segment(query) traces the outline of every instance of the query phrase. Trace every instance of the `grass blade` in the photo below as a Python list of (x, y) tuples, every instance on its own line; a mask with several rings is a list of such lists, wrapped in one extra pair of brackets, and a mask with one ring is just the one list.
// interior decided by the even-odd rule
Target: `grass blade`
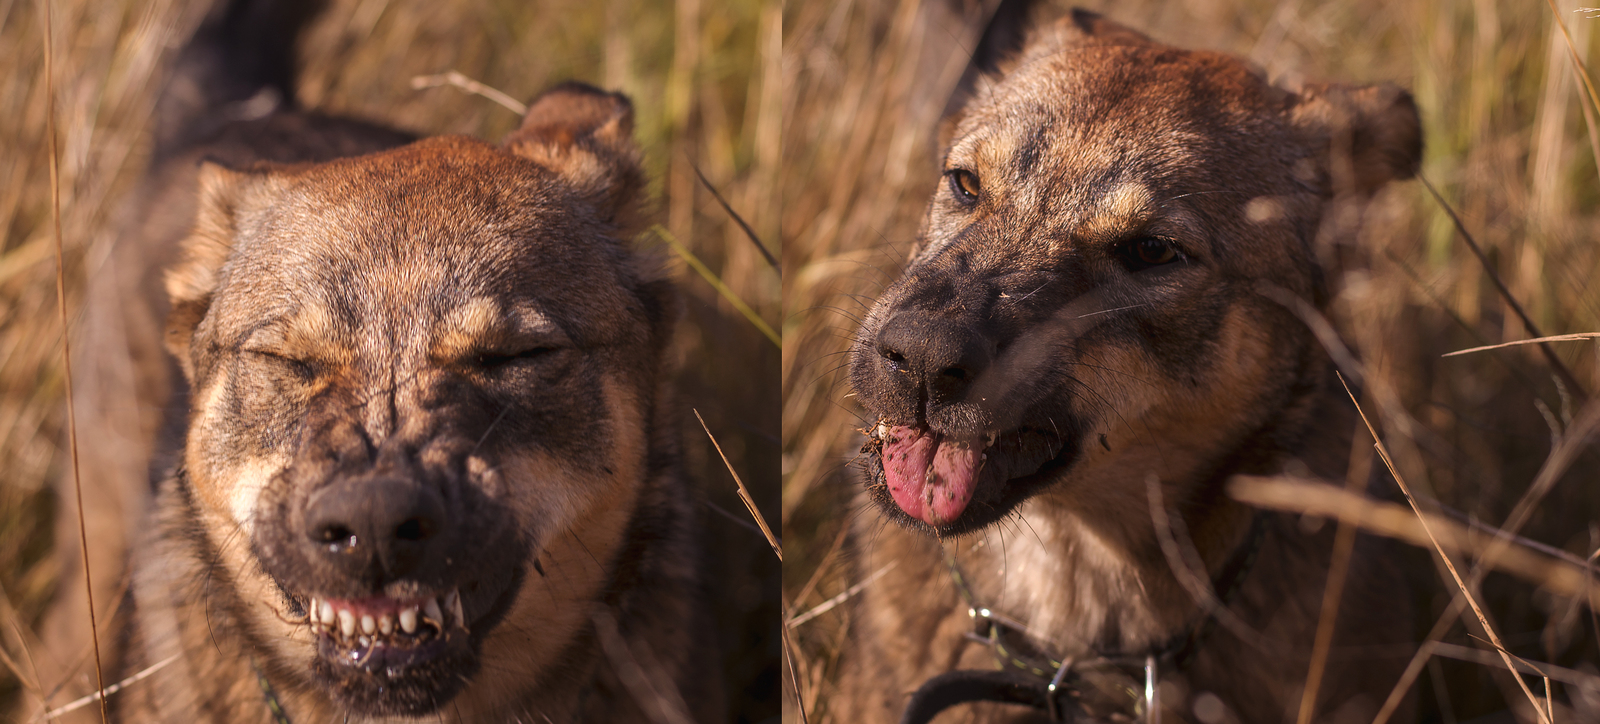
[(781, 279), (782, 272), (779, 262), (768, 250), (753, 230), (722, 196), (718, 190), (710, 183), (698, 166), (691, 161), (690, 166), (702, 184), (713, 196), (726, 212), (737, 224)]
[(736, 483), (739, 495), (758, 525), (781, 563), (783, 557), (781, 542), (773, 533), (751, 498), (745, 485), (742, 480), (726, 457), (716, 439), (712, 434), (697, 409), (693, 411)]
[(99, 701), (102, 722), (108, 722), (108, 713), (104, 698), (106, 692), (95, 611), (80, 471), (71, 366), (71, 339), (65, 291), (65, 271), (61, 221), (59, 156), (53, 59), (53, 1), (44, 0), (45, 20), (45, 77), (47, 92), (47, 125), (51, 210), (56, 262), (56, 290), (62, 338), (67, 423), (73, 483), (75, 493), (84, 579), (95, 662), (96, 694)]
[(652, 231), (665, 241), (698, 273), (750, 322), (754, 326), (776, 346), (782, 348), (781, 338), (764, 320), (729, 288), (726, 284), (690, 251), (678, 241), (674, 235), (661, 225), (657, 224), (651, 227)]
[[(1363, 422), (1374, 439), (1376, 449), (1420, 521), (1435, 551), (1440, 557), (1486, 633), (1504, 661), (1507, 668), (1516, 671), (1512, 658), (1505, 649), (1502, 642), (1452, 561), (1439, 542), (1408, 485), (1393, 464), (1388, 451), (1353, 394), (1340, 376), (1340, 381), (1356, 408)], [(1517, 683), (1539, 714), (1542, 724), (1555, 724), (1546, 717), (1537, 697), (1520, 676), (1515, 676)]]

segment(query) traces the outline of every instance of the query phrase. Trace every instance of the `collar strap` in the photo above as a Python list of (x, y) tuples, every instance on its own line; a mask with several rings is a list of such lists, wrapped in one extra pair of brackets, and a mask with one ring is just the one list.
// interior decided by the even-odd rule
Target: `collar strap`
[[(945, 709), (965, 702), (990, 701), (1028, 705), (1048, 712), (1053, 721), (1074, 722), (1090, 717), (1108, 717), (1118, 721), (1148, 720), (1155, 711), (1159, 668), (1181, 669), (1209, 629), (1213, 617), (1209, 615), (1145, 655), (1101, 656), (1080, 661), (1054, 657), (1032, 642), (1024, 626), (979, 604), (953, 556), (945, 555), (954, 585), (969, 607), (968, 612), (975, 622), (975, 630), (966, 636), (990, 645), (1002, 671), (953, 671), (930, 678), (913, 695), (903, 715), (901, 724), (923, 724)], [(1212, 583), (1217, 598), (1224, 608), (1232, 602), (1258, 556), (1265, 531), (1266, 514), (1255, 513), (1245, 542), (1235, 549)]]

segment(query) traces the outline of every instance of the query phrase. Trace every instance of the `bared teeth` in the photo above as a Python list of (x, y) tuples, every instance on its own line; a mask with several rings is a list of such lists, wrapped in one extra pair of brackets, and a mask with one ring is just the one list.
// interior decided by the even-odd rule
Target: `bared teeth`
[(456, 625), (464, 629), (466, 628), (466, 622), (460, 596), (458, 591), (453, 590), (446, 596), (447, 607), (451, 612), (454, 617)]
[(453, 590), (441, 597), (429, 599), (396, 611), (392, 609), (384, 613), (381, 607), (368, 613), (361, 604), (337, 604), (329, 600), (311, 599), (308, 621), (313, 631), (336, 636), (345, 641), (360, 641), (363, 646), (385, 643), (385, 638), (399, 632), (416, 635), (419, 622), (426, 622), (442, 633), (446, 628), (447, 615), (453, 616), (455, 624), (464, 628), (465, 619), (464, 610), (459, 591)]

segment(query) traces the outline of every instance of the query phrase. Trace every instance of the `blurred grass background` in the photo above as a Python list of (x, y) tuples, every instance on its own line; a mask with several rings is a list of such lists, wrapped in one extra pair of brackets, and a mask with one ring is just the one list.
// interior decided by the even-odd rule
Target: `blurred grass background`
[[(521, 119), (484, 98), (447, 87), (413, 91), (412, 76), (458, 71), (523, 101), (569, 77), (624, 92), (633, 98), (656, 218), (766, 321), (775, 327), (780, 313), (779, 278), (694, 176), (694, 163), (769, 246), (778, 242), (781, 6), (773, 0), (333, 0), (302, 40), (298, 100), (306, 107), (373, 120), (422, 134), (460, 133), (498, 140)], [(26, 672), (34, 627), (57, 585), (81, 585), (81, 581), (58, 581), (50, 552), (54, 496), (51, 481), (66, 473), (61, 336), (56, 307), (47, 147), (43, 1), (0, 0), (0, 177), (0, 654)], [(777, 721), (779, 564), (740, 504), (731, 478), (690, 411), (698, 408), (769, 521), (778, 521), (780, 422), (778, 349), (653, 235), (640, 240), (673, 269), (687, 303), (674, 350), (680, 373), (681, 420), (689, 472), (719, 510), (701, 511), (715, 567), (714, 604), (725, 654), (723, 668), (736, 722)], [(151, 108), (163, 82), (162, 69), (210, 5), (202, 0), (52, 0), (67, 308), (78, 317), (85, 280), (116, 238), (110, 220), (118, 199), (138, 182), (149, 152)], [(0, 714), (26, 693), (9, 665), (0, 667)]]
[[(935, 129), (946, 99), (980, 34), (990, 0), (801, 1), (785, 7), (782, 226), (785, 249), (783, 366), (785, 605), (788, 616), (813, 609), (860, 579), (839, 544), (851, 518), (877, 514), (853, 507), (860, 422), (845, 379), (844, 355), (858, 320), (903, 263), (927, 200), (939, 179)], [(1497, 270), (1545, 334), (1600, 331), (1600, 232), (1597, 121), (1547, 3), (1500, 0), (1347, 0), (1210, 0), (1079, 2), (1175, 46), (1223, 50), (1246, 57), (1276, 82), (1328, 80), (1352, 83), (1392, 82), (1411, 89), (1422, 112), (1426, 149), (1422, 172), (1458, 210)], [(1443, 352), (1530, 337), (1493, 288), (1488, 276), (1420, 182), (1394, 184), (1366, 208), (1328, 315), (1364, 360), (1370, 387), (1396, 393), (1380, 413), (1387, 441), (1406, 480), (1484, 522), (1499, 526), (1548, 455), (1554, 434), (1572, 422), (1578, 402), (1553, 382), (1550, 368), (1533, 345), (1442, 359)], [(1498, 629), (1517, 654), (1595, 672), (1595, 633), (1586, 611), (1493, 574), (1482, 587)], [(1586, 558), (1600, 546), (1600, 460), (1591, 444), (1540, 505), (1524, 534)], [(824, 721), (841, 643), (851, 637), (848, 605), (790, 630), (794, 671), (784, 673), (813, 722)], [(1490, 685), (1476, 666), (1444, 662), (1440, 671), (1484, 686), (1434, 689), (1435, 677), (1423, 674), (1424, 694), (1451, 702), (1443, 721), (1455, 721), (1504, 706), (1495, 699), (1516, 687), (1501, 675)], [(1585, 3), (1555, 3), (1585, 64), (1600, 64), (1598, 12), (1573, 12)], [(1556, 351), (1591, 393), (1600, 391), (1600, 369), (1594, 342), (1567, 342)], [(1457, 624), (1448, 640), (1477, 647)], [(800, 721), (793, 696), (784, 699), (788, 720)]]

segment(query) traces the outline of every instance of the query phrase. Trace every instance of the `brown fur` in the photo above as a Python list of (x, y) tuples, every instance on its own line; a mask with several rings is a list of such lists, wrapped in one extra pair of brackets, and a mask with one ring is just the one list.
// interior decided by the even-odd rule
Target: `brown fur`
[[(1034, 643), (1058, 656), (1083, 657), (1151, 652), (1207, 618), (1193, 594), (1178, 582), (1153, 520), (1152, 478), (1167, 514), (1178, 517), (1211, 579), (1250, 538), (1252, 511), (1226, 498), (1225, 482), (1235, 474), (1290, 474), (1344, 481), (1355, 420), (1319, 343), (1280, 298), (1321, 304), (1329, 297), (1314, 244), (1329, 203), (1366, 197), (1387, 181), (1411, 176), (1420, 160), (1420, 130), (1410, 95), (1392, 86), (1275, 88), (1233, 56), (1168, 47), (1090, 13), (1080, 12), (1034, 29), (1022, 50), (981, 81), (947, 129), (944, 170), (909, 266), (866, 316), (851, 356), (852, 385), (872, 420), (862, 501), (873, 501), (897, 526), (862, 516), (855, 535), (861, 576), (894, 565), (859, 596), (856, 636), (832, 708), (838, 721), (896, 721), (912, 690), (942, 671), (995, 668), (992, 648), (964, 636), (975, 625), (942, 557), (953, 554), (979, 603), (1026, 625)], [(1264, 519), (1259, 556), (1229, 600), (1231, 614), (1264, 637), (1210, 624), (1190, 659), (1161, 676), (1163, 721), (1195, 721), (1195, 704), (1207, 691), (1225, 703), (1229, 722), (1292, 721), (1299, 706), (1332, 548), (1332, 530), (1307, 533), (1286, 516)], [(1318, 721), (1369, 721), (1406, 662), (1413, 633), (1405, 578), (1377, 540), (1359, 540), (1316, 710)], [(951, 520), (902, 509), (882, 464), (898, 428), (952, 437), (993, 434), (968, 504)], [(1041, 716), (1014, 707), (987, 705), (970, 709), (983, 722)], [(1152, 239), (1177, 252), (1173, 261), (1148, 265), (1137, 245)]]
[[(111, 293), (96, 294), (90, 318), (145, 320), (103, 348), (127, 344), (146, 384), (127, 387), (145, 401), (129, 416), (117, 401), (103, 424), (117, 446), (90, 453), (88, 471), (152, 467), (160, 482), (151, 498), (139, 473), (89, 483), (117, 498), (89, 506), (92, 513), (127, 521), (95, 531), (97, 592), (115, 591), (124, 569), (131, 581), (100, 625), (108, 683), (173, 658), (156, 674), (110, 699), (115, 721), (272, 721), (258, 670), (291, 721), (657, 721), (670, 716), (719, 721), (722, 707), (700, 584), (693, 491), (680, 474), (665, 352), (671, 334), (674, 291), (654, 267), (627, 247), (642, 181), (627, 98), (570, 83), (540, 96), (502, 147), (459, 136), (408, 142), (400, 132), (282, 107), (256, 120), (226, 120), (228, 107), (205, 98), (181, 104), (213, 118), (183, 120), (191, 137), (172, 132), (138, 205), (151, 213), (131, 223)], [(444, 653), (402, 673), (339, 664), (326, 655), (330, 635), (311, 626), (314, 599), (422, 601), (458, 589), (465, 619), (436, 629)], [(378, 519), (397, 495), (422, 499), (388, 549), (356, 523)], [(69, 601), (53, 617), (59, 651), (84, 651), (82, 610)], [(317, 514), (332, 505), (331, 519), (364, 531), (337, 555), (327, 555)], [(81, 692), (92, 665), (68, 655), (55, 671)], [(177, 366), (155, 354), (154, 323), (168, 308), (165, 342)], [(159, 432), (160, 405), (168, 409), (169, 448)], [(189, 91), (180, 75), (166, 105)]]

